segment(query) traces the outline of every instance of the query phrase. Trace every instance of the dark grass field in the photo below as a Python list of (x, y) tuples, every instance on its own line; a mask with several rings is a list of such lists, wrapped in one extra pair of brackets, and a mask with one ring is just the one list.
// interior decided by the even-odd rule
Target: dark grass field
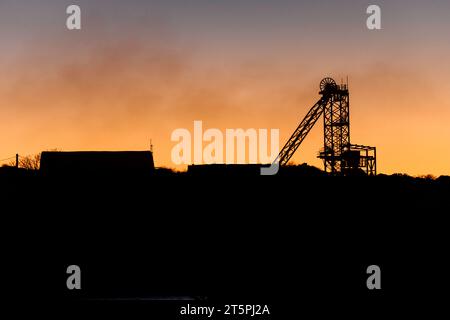
[[(311, 313), (317, 317), (340, 316), (362, 319), (376, 315), (385, 316), (437, 312), (446, 306), (448, 279), (448, 222), (450, 186), (448, 179), (415, 179), (403, 176), (343, 177), (284, 175), (270, 177), (252, 176), (198, 176), (166, 174), (143, 179), (73, 177), (60, 179), (35, 176), (3, 177), (2, 207), (3, 287), (7, 304), (17, 315), (42, 313), (62, 318), (73, 316), (80, 318), (92, 317), (183, 319), (178, 313), (182, 305), (267, 304), (272, 314), (260, 319), (299, 318)], [(73, 264), (79, 265), (82, 271), (82, 290), (71, 291), (66, 288), (66, 268)], [(371, 291), (366, 288), (366, 268), (373, 263), (381, 267), (382, 290)], [(217, 319), (246, 318), (242, 316), (215, 315)]]

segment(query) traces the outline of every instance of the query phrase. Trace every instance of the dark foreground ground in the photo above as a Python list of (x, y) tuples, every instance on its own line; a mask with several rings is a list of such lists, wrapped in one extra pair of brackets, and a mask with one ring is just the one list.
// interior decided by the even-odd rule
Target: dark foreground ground
[[(225, 304), (268, 304), (271, 316), (214, 315), (212, 319), (279, 319), (340, 317), (361, 319), (424, 314), (429, 319), (433, 313), (448, 313), (449, 236), (448, 227), (450, 184), (445, 178), (438, 181), (407, 179), (403, 177), (347, 178), (285, 176), (264, 177), (224, 176), (218, 177), (165, 176), (142, 179), (88, 179), (84, 178), (48, 179), (38, 177), (2, 178), (2, 288), (6, 308), (18, 317), (43, 313), (46, 318), (206, 319), (205, 315), (183, 316), (178, 313), (184, 305), (215, 306), (223, 311)], [(66, 286), (66, 268), (74, 263), (82, 269), (82, 290), (70, 292)], [(366, 286), (366, 268), (371, 264), (380, 265), (382, 290), (370, 292)]]

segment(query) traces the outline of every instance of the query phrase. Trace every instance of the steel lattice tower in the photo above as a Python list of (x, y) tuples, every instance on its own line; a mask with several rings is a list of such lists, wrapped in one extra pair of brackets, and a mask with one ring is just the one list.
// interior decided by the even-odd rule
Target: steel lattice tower
[(324, 78), (320, 84), (320, 93), (322, 96), (310, 110), (280, 152), (274, 163), (278, 163), (283, 166), (286, 165), (305, 138), (322, 114), (323, 114), (324, 132), (324, 147), (319, 153), (318, 157), (323, 159), (325, 171), (334, 175), (341, 174), (345, 175), (357, 173), (361, 171), (368, 175), (376, 175), (376, 148), (367, 146), (350, 144), (350, 119), (349, 96), (348, 84), (337, 85), (333, 78)]
[(349, 92), (346, 85), (337, 86), (332, 78), (326, 78), (321, 81), (320, 89), (321, 88), (320, 94), (328, 96), (328, 103), (324, 105), (323, 119), (324, 127), (324, 147), (318, 156), (324, 160), (325, 171), (335, 174), (341, 172), (347, 166), (342, 156), (346, 154), (350, 149), (350, 131), (349, 108)]

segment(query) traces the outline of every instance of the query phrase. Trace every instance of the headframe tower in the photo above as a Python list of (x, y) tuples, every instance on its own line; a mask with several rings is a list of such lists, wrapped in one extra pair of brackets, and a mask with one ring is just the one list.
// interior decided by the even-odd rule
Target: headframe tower
[(320, 83), (320, 93), (321, 97), (311, 109), (292, 135), (283, 148), (275, 161), (282, 166), (286, 165), (317, 121), (323, 114), (324, 145), (317, 156), (324, 161), (324, 170), (329, 173), (335, 175), (345, 175), (354, 174), (361, 171), (368, 175), (376, 175), (376, 148), (362, 145), (351, 144), (350, 135), (350, 109), (348, 83), (339, 85), (331, 78), (324, 78)]

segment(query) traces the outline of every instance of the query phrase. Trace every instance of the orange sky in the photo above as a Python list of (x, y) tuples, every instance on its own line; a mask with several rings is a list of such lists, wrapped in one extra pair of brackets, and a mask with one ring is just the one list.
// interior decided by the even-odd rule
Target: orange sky
[[(350, 79), (351, 127), (351, 143), (377, 146), (379, 173), (450, 174), (450, 81), (449, 44), (442, 41), (442, 21), (434, 21), (433, 27), (423, 23), (424, 29), (410, 30), (400, 23), (388, 22), (379, 33), (370, 32), (359, 24), (364, 16), (338, 24), (329, 32), (314, 19), (303, 21), (302, 32), (294, 32), (296, 26), (289, 23), (265, 25), (270, 12), (264, 12), (265, 20), (251, 19), (226, 31), (222, 21), (208, 29), (212, 19), (195, 24), (185, 16), (183, 21), (173, 19), (167, 7), (156, 18), (154, 12), (142, 15), (153, 19), (134, 19), (135, 11), (127, 11), (128, 22), (109, 21), (109, 15), (93, 10), (85, 15), (90, 23), (81, 32), (72, 33), (58, 27), (59, 20), (45, 19), (46, 32), (38, 37), (32, 37), (36, 30), (24, 23), (14, 29), (14, 18), (0, 24), (5, 39), (0, 68), (3, 76), (0, 81), (0, 160), (17, 153), (25, 155), (56, 148), (60, 150), (140, 150), (148, 148), (150, 138), (154, 143), (156, 165), (172, 167), (170, 152), (175, 143), (170, 141), (171, 132), (178, 128), (192, 129), (194, 120), (202, 120), (205, 128), (253, 128), (280, 129), (280, 145), (284, 144), (309, 109), (318, 99), (318, 84), (323, 77), (331, 76), (339, 81), (348, 75)], [(319, 122), (292, 160), (322, 167), (316, 155), (323, 143), (321, 122)], [(319, 8), (311, 8), (312, 12), (320, 12)], [(20, 10), (11, 5), (11, 10)]]

